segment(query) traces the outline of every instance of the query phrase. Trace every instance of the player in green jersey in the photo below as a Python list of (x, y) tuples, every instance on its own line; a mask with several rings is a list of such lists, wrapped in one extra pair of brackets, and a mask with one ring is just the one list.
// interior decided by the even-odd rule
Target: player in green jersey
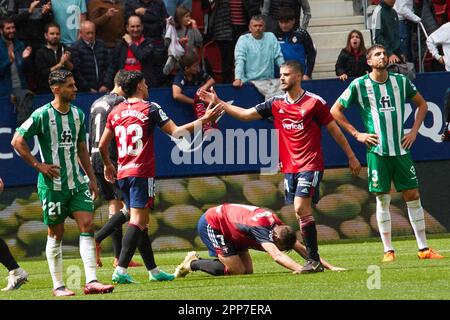
[[(370, 73), (354, 80), (338, 99), (331, 109), (331, 113), (340, 125), (360, 142), (366, 144), (367, 148), (368, 177), (369, 191), (376, 194), (376, 214), (379, 230), (384, 247), (384, 253), (383, 262), (395, 261), (394, 249), (391, 242), (391, 219), (389, 209), (391, 198), (390, 193), (392, 180), (397, 191), (401, 191), (407, 205), (409, 218), (417, 240), (419, 250), (418, 255), (420, 259), (439, 259), (443, 257), (429, 247), (427, 243), (423, 208), (421, 204), (415, 167), (409, 151), (416, 138), (428, 110), (427, 103), (411, 82), (403, 75), (387, 72), (388, 58), (385, 48), (376, 44), (367, 50), (367, 63), (373, 69)], [(366, 133), (360, 132), (349, 122), (342, 112), (353, 104), (358, 105)], [(411, 99), (418, 109), (412, 129), (408, 133), (404, 133), (405, 109), (405, 103), (406, 99)]]
[[(11, 144), (24, 160), (39, 172), (38, 183), (38, 193), (43, 208), (44, 222), (48, 227), (48, 235), (46, 249), (46, 254), (53, 283), (53, 295), (58, 296), (70, 296), (76, 294), (65, 287), (63, 280), (62, 247), (62, 239), (64, 232), (64, 221), (69, 216), (76, 220), (80, 233), (80, 253), (85, 268), (86, 282), (84, 289), (84, 294), (108, 293), (113, 291), (114, 285), (104, 285), (97, 281), (93, 218), (94, 205), (93, 201), (98, 193), (98, 189), (86, 145), (85, 116), (83, 112), (71, 103), (75, 98), (77, 91), (72, 73), (62, 69), (51, 72), (49, 76), (49, 84), (54, 96), (53, 101), (37, 109), (16, 131)], [(42, 163), (38, 161), (31, 153), (26, 140), (34, 136), (38, 138)], [(80, 168), (90, 177), (87, 184)]]

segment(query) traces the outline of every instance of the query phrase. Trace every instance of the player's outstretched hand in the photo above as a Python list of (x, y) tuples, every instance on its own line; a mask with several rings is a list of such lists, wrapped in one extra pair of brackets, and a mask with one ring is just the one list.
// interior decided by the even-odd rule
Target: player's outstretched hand
[(378, 136), (375, 134), (361, 133), (357, 133), (355, 137), (359, 142), (366, 144), (367, 147), (374, 146), (376, 146), (378, 143)]
[(201, 89), (199, 90), (198, 94), (201, 100), (205, 101), (207, 103), (211, 103), (214, 105), (218, 103), (219, 103), (219, 99), (213, 87), (211, 87), (211, 92), (205, 91), (207, 90)]
[(217, 119), (218, 118), (223, 115), (224, 111), (223, 106), (221, 103), (219, 103), (215, 105), (214, 106), (212, 102), (210, 102), (205, 112), (204, 119), (208, 121), (215, 122)]
[(51, 179), (58, 178), (60, 175), (59, 171), (60, 169), (59, 165), (42, 163), (37, 163), (35, 166), (36, 169), (40, 172), (47, 176), (47, 177)]
[(416, 132), (410, 131), (409, 133), (405, 134), (402, 140), (402, 147), (405, 149), (410, 149), (415, 140), (416, 140), (417, 134)]
[(109, 164), (104, 166), (104, 174), (105, 180), (112, 184), (115, 182), (116, 178), (116, 170), (113, 164)]
[(1, 178), (0, 179), (0, 193), (2, 193), (4, 189), (4, 184)]

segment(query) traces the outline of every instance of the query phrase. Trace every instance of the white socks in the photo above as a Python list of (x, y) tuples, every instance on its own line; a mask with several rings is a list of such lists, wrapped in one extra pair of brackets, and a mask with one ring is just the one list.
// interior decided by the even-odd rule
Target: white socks
[(159, 268), (157, 267), (154, 268), (150, 270), (149, 269), (149, 274), (154, 275), (152, 276), (157, 276), (160, 272)]
[(96, 262), (95, 247), (95, 243), (93, 234), (83, 233), (80, 236), (80, 240), (79, 244), (80, 254), (85, 268), (86, 284), (94, 280), (97, 280), (96, 273)]
[(384, 252), (390, 251), (394, 250), (392, 245), (391, 236), (391, 219), (389, 209), (391, 198), (390, 194), (382, 194), (377, 196), (376, 197), (376, 215), (379, 231), (383, 244), (384, 248)]
[(55, 238), (47, 237), (46, 251), (46, 255), (49, 267), (49, 268), (53, 283), (53, 288), (56, 289), (60, 287), (64, 286), (63, 277), (63, 271), (62, 248), (62, 241), (57, 241)]
[(122, 274), (127, 274), (127, 268), (122, 268), (124, 267), (117, 266), (115, 270), (117, 273)]
[(406, 203), (407, 205), (409, 219), (413, 229), (417, 242), (419, 250), (429, 247), (427, 245), (426, 233), (425, 228), (424, 212), (419, 198), (419, 200), (410, 201)]

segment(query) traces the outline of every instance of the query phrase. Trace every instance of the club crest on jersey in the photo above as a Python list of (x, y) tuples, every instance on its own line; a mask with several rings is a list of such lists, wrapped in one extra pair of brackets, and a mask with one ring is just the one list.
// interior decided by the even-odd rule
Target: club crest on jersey
[(73, 146), (73, 141), (72, 134), (70, 130), (63, 130), (61, 134), (59, 146), (61, 147), (59, 148), (69, 148)]
[(284, 129), (289, 130), (303, 130), (304, 126), (303, 124), (303, 120), (302, 120), (298, 122), (295, 121), (290, 119), (283, 119), (282, 125)]
[(395, 110), (395, 109), (391, 104), (391, 98), (388, 96), (382, 96), (379, 101), (379, 102), (381, 106), (382, 107), (378, 110), (381, 112), (390, 112)]

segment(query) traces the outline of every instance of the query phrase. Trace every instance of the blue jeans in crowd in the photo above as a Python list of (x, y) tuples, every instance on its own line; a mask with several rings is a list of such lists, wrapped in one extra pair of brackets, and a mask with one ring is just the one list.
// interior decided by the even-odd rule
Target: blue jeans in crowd
[(412, 23), (409, 21), (405, 19), (406, 20), (401, 20), (399, 21), (400, 31), (400, 48), (402, 52), (405, 56), (407, 61), (411, 62), (412, 58), (411, 45), (411, 33)]
[(176, 7), (182, 5), (191, 11), (192, 11), (192, 0), (163, 0), (164, 3), (169, 16), (174, 16), (175, 11)]

